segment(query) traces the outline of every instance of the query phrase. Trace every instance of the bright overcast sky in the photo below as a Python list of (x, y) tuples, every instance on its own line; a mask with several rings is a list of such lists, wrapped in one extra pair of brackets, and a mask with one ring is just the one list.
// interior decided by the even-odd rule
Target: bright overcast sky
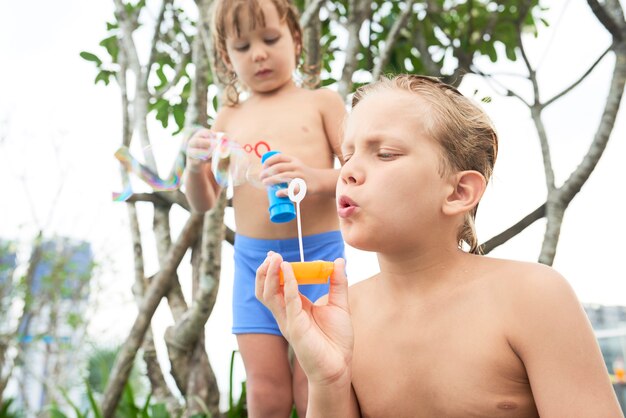
[[(121, 142), (120, 101), (116, 86), (94, 85), (95, 68), (77, 55), (83, 50), (102, 52), (96, 46), (105, 34), (105, 21), (111, 19), (113, 2), (42, 1), (5, 3), (0, 19), (0, 49), (4, 53), (0, 84), (0, 174), (4, 181), (4, 196), (0, 209), (0, 237), (28, 243), (41, 228), (46, 235), (68, 236), (91, 241), (102, 266), (99, 318), (96, 333), (119, 339), (126, 331), (108, 327), (112, 323), (128, 323), (128, 310), (133, 316), (130, 289), (133, 273), (126, 205), (111, 202), (111, 191), (120, 191), (119, 168), (112, 154)], [(566, 213), (554, 267), (568, 279), (583, 303), (626, 304), (625, 244), (626, 228), (624, 182), (614, 176), (621, 174), (626, 154), (626, 111), (623, 105), (613, 135), (598, 167)], [(461, 87), (469, 95), (478, 87), (481, 96), (492, 95), (493, 101), (483, 106), (494, 119), (500, 134), (500, 153), (493, 179), (479, 210), (478, 231), (481, 242), (508, 227), (545, 201), (545, 189), (539, 144), (527, 110), (513, 99), (495, 96), (480, 81), (470, 80)], [(582, 0), (567, 0), (559, 3), (550, 18), (557, 35), (548, 32), (529, 50), (534, 63), (541, 63), (539, 70), (544, 100), (576, 80), (611, 42)], [(609, 58), (567, 99), (552, 106), (544, 115), (559, 185), (579, 163), (593, 137), (607, 93), (613, 57)], [(226, 362), (235, 344), (229, 329), (232, 250), (225, 245), (223, 284), (208, 331), (219, 335), (224, 344), (209, 354)], [(535, 262), (539, 254), (545, 222), (540, 221), (490, 255)], [(377, 270), (375, 257), (352, 250), (348, 254), (350, 280), (361, 280)], [(173, 150), (160, 160), (160, 173), (167, 173), (177, 144), (164, 133), (153, 136), (155, 150)], [(156, 271), (153, 242), (150, 238), (151, 211), (143, 210), (145, 247), (150, 275)], [(502, 71), (522, 72), (517, 66), (498, 64)], [(179, 226), (185, 220), (182, 211), (177, 211), (173, 224)], [(170, 320), (163, 312), (160, 329)], [(188, 285), (188, 274), (182, 274), (181, 281)], [(225, 372), (217, 371), (223, 386)]]

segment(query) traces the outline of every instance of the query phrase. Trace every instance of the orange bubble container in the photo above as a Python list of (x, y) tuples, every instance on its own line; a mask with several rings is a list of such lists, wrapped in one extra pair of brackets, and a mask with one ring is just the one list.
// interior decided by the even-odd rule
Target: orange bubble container
[[(319, 261), (303, 262), (289, 262), (292, 268), (298, 284), (326, 284), (334, 269), (334, 263), (332, 262), (317, 260)], [(279, 272), (280, 284), (284, 284), (283, 273), (281, 269)]]

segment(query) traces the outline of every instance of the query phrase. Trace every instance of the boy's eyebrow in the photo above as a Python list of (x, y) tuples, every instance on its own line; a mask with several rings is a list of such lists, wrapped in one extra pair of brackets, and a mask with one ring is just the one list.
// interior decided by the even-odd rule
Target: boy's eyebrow
[(393, 145), (396, 144), (403, 144), (406, 142), (400, 138), (390, 135), (386, 133), (378, 133), (374, 132), (374, 133), (368, 135), (363, 142), (364, 146), (368, 148), (374, 148), (378, 147), (382, 144), (389, 144)]
[[(363, 148), (370, 149), (375, 149), (383, 145), (393, 145), (402, 146), (407, 142), (398, 138), (386, 134), (378, 133), (374, 133), (367, 136), (364, 140), (360, 141)], [(341, 146), (342, 154), (348, 150), (354, 150), (355, 146), (354, 141), (347, 141), (344, 139)]]

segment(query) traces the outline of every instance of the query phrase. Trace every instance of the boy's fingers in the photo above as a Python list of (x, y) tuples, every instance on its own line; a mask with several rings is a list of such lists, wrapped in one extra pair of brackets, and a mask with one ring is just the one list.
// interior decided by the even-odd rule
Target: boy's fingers
[(282, 257), (278, 254), (274, 253), (270, 253), (268, 257), (269, 257), (269, 263), (263, 293), (263, 299), (267, 301), (275, 301), (280, 299), (276, 297), (279, 293), (280, 288), (279, 279), (279, 275), (280, 265), (282, 261)]
[(289, 263), (283, 262), (281, 264), (284, 280), (284, 296), (287, 318), (294, 318), (302, 309), (302, 303), (298, 289), (298, 285), (294, 275), (293, 269)]
[(334, 261), (334, 269), (330, 279), (330, 287), (328, 299), (328, 303), (342, 308), (349, 312), (348, 291), (348, 283), (345, 272), (345, 259), (339, 258)]
[(255, 295), (257, 299), (263, 302), (263, 296), (265, 285), (267, 273), (270, 261), (270, 256), (268, 255), (264, 261), (259, 267), (256, 272), (255, 285)]
[(291, 160), (291, 158), (286, 155), (282, 153), (278, 153), (273, 155), (266, 160), (263, 164), (264, 167), (269, 167), (275, 164), (283, 162), (287, 162)]
[(283, 258), (279, 255), (270, 251), (266, 259), (257, 270), (255, 282), (255, 294), (258, 300), (262, 302), (273, 314), (282, 332), (282, 328), (286, 320), (283, 296), (279, 284), (279, 268)]

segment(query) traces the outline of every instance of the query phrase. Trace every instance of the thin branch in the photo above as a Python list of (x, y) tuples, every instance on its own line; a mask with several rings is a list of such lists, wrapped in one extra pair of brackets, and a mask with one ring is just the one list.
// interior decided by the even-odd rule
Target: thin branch
[(172, 0), (164, 0), (161, 5), (158, 17), (156, 22), (153, 36), (151, 42), (151, 46), (149, 58), (147, 63), (146, 70), (141, 81), (142, 86), (147, 89), (150, 72), (152, 66), (154, 62), (157, 51), (157, 45), (160, 38), (160, 30), (162, 23), (164, 19), (165, 13), (167, 6)]
[(545, 102), (543, 105), (544, 109), (546, 107), (568, 93), (581, 83), (595, 68), (609, 52), (613, 50), (613, 44), (606, 49), (590, 67), (580, 78), (564, 90)]
[(620, 26), (613, 19), (601, 4), (596, 0), (586, 0), (591, 9), (594, 14), (600, 22), (611, 34), (616, 41), (621, 41), (623, 36), (623, 29), (620, 29)]
[(102, 414), (104, 418), (112, 418), (121, 397), (124, 384), (128, 379), (137, 352), (142, 343), (152, 317), (161, 300), (171, 287), (171, 281), (177, 268), (188, 249), (197, 240), (203, 218), (201, 214), (192, 213), (180, 234), (176, 243), (172, 247), (164, 267), (155, 276), (147, 291), (137, 316), (128, 337), (122, 346), (112, 369), (102, 402)]
[(340, 81), (339, 82), (338, 91), (341, 97), (346, 98), (352, 89), (352, 77), (357, 67), (358, 55), (361, 45), (359, 35), (361, 27), (366, 18), (366, 7), (371, 8), (371, 0), (348, 0), (348, 20), (347, 24), (348, 34), (348, 40), (345, 52), (345, 60)]
[(499, 93), (505, 96), (513, 97), (521, 101), (526, 107), (530, 108), (531, 104), (527, 102), (517, 93), (506, 86), (500, 82), (491, 74), (484, 73), (484, 72), (474, 65), (472, 67), (472, 73), (482, 76), (495, 91), (498, 88), (494, 88), (494, 83), (498, 87), (505, 90), (505, 93)]
[(149, 202), (158, 205), (164, 205), (177, 204), (188, 211), (192, 211), (186, 199), (185, 195), (180, 191), (166, 191), (164, 192), (142, 193), (134, 193), (125, 201), (130, 202)]
[(392, 51), (400, 35), (401, 30), (407, 25), (408, 19), (411, 14), (414, 0), (407, 0), (406, 7), (402, 12), (391, 28), (385, 41), (385, 48), (381, 53), (377, 62), (374, 67), (372, 74), (373, 80), (378, 80), (384, 68), (388, 62)]
[(313, 16), (318, 14), (321, 7), (325, 0), (313, 0), (302, 14), (300, 18), (300, 26), (305, 29), (309, 24)]
[(126, 12), (124, 5), (121, 0), (114, 0), (116, 8), (115, 14), (122, 30), (121, 42), (125, 45), (126, 52), (128, 55), (128, 59), (131, 67), (135, 73), (138, 79), (141, 79), (142, 69), (135, 44), (132, 37), (133, 33), (133, 30), (131, 26), (130, 18)]
[(606, 147), (615, 124), (623, 96), (626, 83), (626, 45), (623, 45), (616, 50), (617, 56), (609, 90), (609, 94), (600, 121), (600, 123), (588, 151), (579, 165), (560, 188), (560, 198), (569, 203), (580, 190), (595, 168)]
[(487, 254), (499, 246), (505, 243), (512, 238), (516, 236), (525, 229), (536, 221), (546, 216), (546, 203), (543, 204), (512, 226), (487, 241), (479, 246), (481, 253)]

